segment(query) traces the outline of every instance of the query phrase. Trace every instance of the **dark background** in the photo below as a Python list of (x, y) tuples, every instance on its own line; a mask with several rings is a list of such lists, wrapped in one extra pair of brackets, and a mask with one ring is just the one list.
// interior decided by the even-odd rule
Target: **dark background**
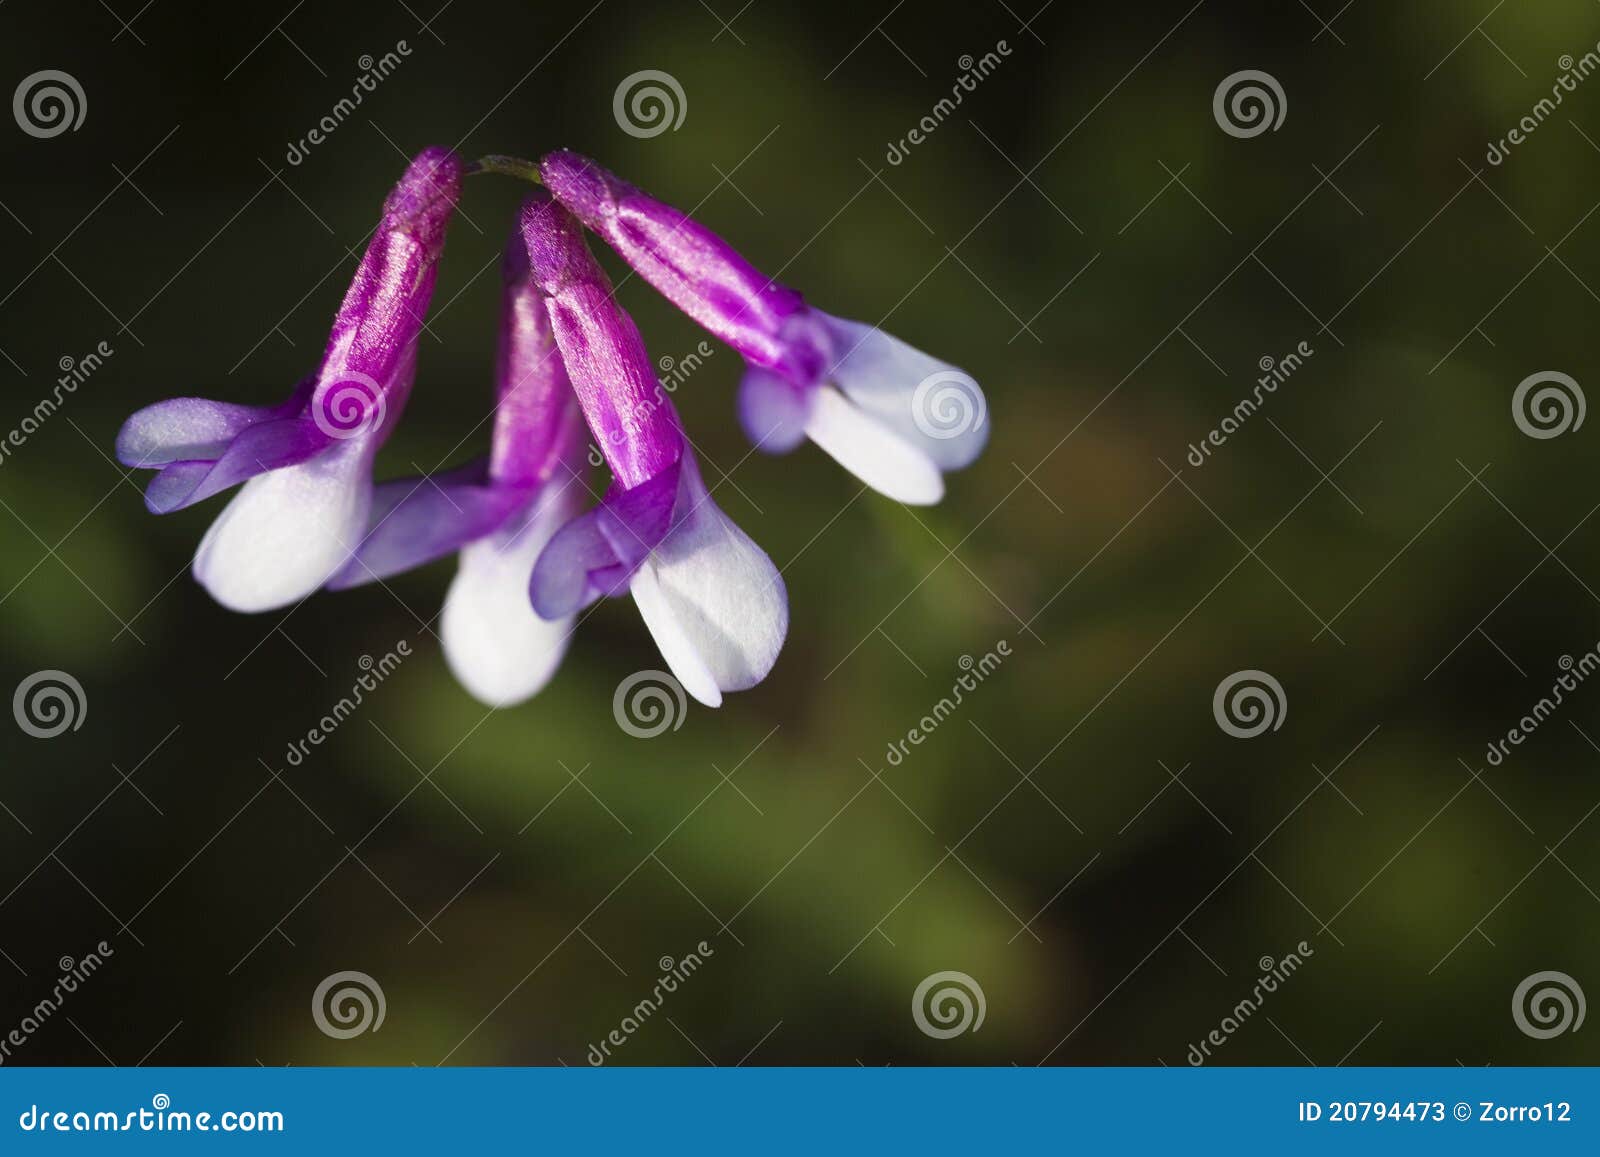
[[(41, 668), (70, 671), (88, 699), (81, 728), (45, 741), (0, 727), (0, 1033), (50, 992), (58, 960), (108, 940), (116, 955), (9, 1063), (575, 1064), (652, 989), (658, 964), (707, 940), (715, 955), (622, 1049), (619, 1063), (1184, 1063), (1184, 1056), (1302, 939), (1315, 954), (1221, 1049), (1217, 1063), (1594, 1063), (1596, 1028), (1537, 1041), (1518, 1030), (1509, 1005), (1522, 978), (1551, 969), (1600, 994), (1600, 687), (1584, 686), (1499, 767), (1483, 755), (1600, 636), (1599, 420), (1545, 441), (1517, 429), (1510, 396), (1528, 374), (1559, 369), (1594, 389), (1600, 295), (1600, 79), (1589, 79), (1497, 168), (1484, 155), (1600, 36), (1592, 0), (1305, 3), (842, 3), (502, 4), (393, 0), (305, 6), (14, 0), (0, 8), (0, 95), (40, 68), (71, 72), (88, 97), (81, 129), (39, 141), (0, 118), (0, 428), (16, 427), (71, 359), (106, 341), (116, 352), (0, 469), (0, 692)], [(732, 415), (739, 360), (722, 346), (676, 395), (729, 513), (786, 569), (793, 627), (773, 677), (653, 740), (630, 738), (612, 718), (613, 690), (659, 658), (630, 604), (605, 605), (584, 624), (558, 680), (532, 704), (488, 716), (451, 681), (431, 629), (453, 563), (257, 618), (223, 612), (187, 576), (191, 552), (222, 502), (157, 520), (109, 453), (126, 414), (172, 394), (276, 402), (310, 369), (387, 187), (428, 143), (476, 155), (576, 147), (700, 217), (827, 311), (871, 321), (972, 371), (989, 394), (991, 444), (938, 508), (909, 510), (867, 493), (816, 450), (750, 458)], [(502, 177), (478, 177), (452, 230), (411, 409), (378, 463), (382, 477), (448, 467), (485, 448), (499, 251), (521, 189)], [(347, 968), (370, 973), (387, 997), (382, 1030), (339, 1041), (318, 1032), (308, 1004), (320, 979)], [(940, 1041), (918, 1032), (909, 1003), (919, 980), (943, 969), (968, 973), (987, 997), (982, 1029)], [(1235, 740), (1212, 717), (1212, 691), (1242, 668), (1271, 671), (1288, 699), (1278, 730)], [(1241, 68), (1271, 72), (1288, 98), (1280, 129), (1236, 140), (1213, 119), (1214, 88)], [(612, 118), (613, 90), (644, 68), (672, 73), (688, 100), (680, 129), (638, 140)], [(1251, 389), (1259, 363), (1304, 341), (1315, 355), (1200, 469), (1184, 457)], [(401, 639), (414, 654), (300, 767), (284, 752)], [(884, 752), (1002, 638), (1012, 656), (899, 767)], [(412, 55), (298, 167), (284, 153), (402, 38)], [(1000, 39), (1012, 55), (898, 167), (884, 155)], [(620, 291), (658, 357), (688, 355), (702, 336), (635, 279)]]

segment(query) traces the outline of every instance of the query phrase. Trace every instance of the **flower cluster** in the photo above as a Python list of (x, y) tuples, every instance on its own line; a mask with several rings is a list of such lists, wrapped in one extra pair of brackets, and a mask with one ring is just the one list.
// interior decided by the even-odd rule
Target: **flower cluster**
[[(901, 503), (928, 504), (943, 497), (943, 473), (972, 463), (988, 435), (984, 422), (941, 430), (918, 411), (927, 383), (970, 378), (868, 325), (827, 315), (761, 273), (710, 230), (575, 153), (555, 152), (523, 174), (536, 179), (505, 249), (491, 452), (447, 474), (373, 484), (372, 461), (399, 419), (415, 379), (418, 343), (463, 177), (492, 163), (467, 164), (447, 149), (419, 153), (394, 189), (337, 315), (320, 367), (279, 406), (257, 407), (193, 398), (170, 399), (138, 411), (122, 426), (116, 450), (124, 465), (157, 470), (145, 493), (152, 513), (172, 512), (244, 483), (207, 532), (194, 558), (194, 576), (221, 605), (246, 613), (288, 607), (321, 588), (342, 589), (376, 581), (456, 552), (460, 561), (440, 618), (444, 654), (463, 686), (492, 707), (525, 701), (553, 676), (581, 611), (599, 598), (630, 594), (669, 667), (690, 694), (706, 705), (760, 682), (774, 666), (788, 628), (787, 592), (778, 568), (713, 501), (675, 408), (660, 396), (643, 339), (587, 245), (585, 229), (604, 239), (636, 273), (747, 361), (738, 401), (742, 425), (759, 449), (786, 453), (808, 437), (868, 485)], [(613, 477), (599, 503), (584, 511), (585, 424)]]

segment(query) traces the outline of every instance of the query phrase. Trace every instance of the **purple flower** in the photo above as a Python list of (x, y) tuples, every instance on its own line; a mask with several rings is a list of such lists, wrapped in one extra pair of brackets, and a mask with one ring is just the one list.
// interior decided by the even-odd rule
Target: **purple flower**
[(766, 451), (788, 452), (807, 436), (871, 487), (909, 505), (936, 503), (943, 495), (942, 472), (962, 468), (976, 459), (988, 436), (984, 396), (974, 380), (952, 365), (930, 357), (871, 326), (831, 316), (807, 305), (800, 294), (764, 277), (722, 239), (680, 211), (652, 198), (576, 152), (561, 151), (545, 156), (540, 165), (543, 181), (557, 200), (600, 235), (645, 279), (704, 327), (739, 351), (749, 364), (740, 392), (740, 415), (749, 438)]
[(573, 614), (598, 598), (630, 592), (672, 673), (698, 701), (719, 706), (723, 691), (746, 689), (761, 681), (774, 665), (789, 624), (783, 579), (768, 557), (716, 505), (705, 486), (675, 410), (655, 380), (638, 327), (612, 298), (611, 286), (585, 244), (579, 222), (546, 195), (538, 194), (522, 208), (521, 234), (569, 376), (591, 430), (615, 478), (599, 506), (566, 524), (554, 535), (534, 566), (529, 592), (536, 612), (552, 620)]
[(264, 611), (292, 604), (313, 592), (346, 562), (367, 521), (372, 498), (371, 463), (402, 411), (414, 378), (417, 339), (434, 286), (437, 263), (459, 192), (463, 163), (450, 151), (432, 147), (417, 156), (385, 202), (383, 216), (337, 315), (320, 369), (278, 407), (255, 407), (191, 398), (172, 399), (140, 410), (127, 420), (117, 438), (117, 457), (128, 466), (159, 469), (146, 491), (146, 507), (159, 514), (182, 509), (242, 482), (246, 483), (215, 521), (196, 550), (193, 574), (220, 604), (238, 611)]
[(459, 550), (459, 568), (447, 594), (440, 622), (444, 654), (458, 679), (480, 702), (505, 707), (532, 697), (550, 680), (564, 655), (575, 622), (570, 614), (547, 622), (529, 606), (528, 587), (534, 562), (556, 530), (581, 510), (583, 449), (581, 412), (555, 343), (543, 300), (533, 282), (521, 236), (512, 235), (503, 263), (504, 285), (496, 376), (496, 405), (490, 455), (445, 475), (398, 480), (375, 487), (370, 530), (349, 562), (327, 585), (336, 590), (379, 580)]

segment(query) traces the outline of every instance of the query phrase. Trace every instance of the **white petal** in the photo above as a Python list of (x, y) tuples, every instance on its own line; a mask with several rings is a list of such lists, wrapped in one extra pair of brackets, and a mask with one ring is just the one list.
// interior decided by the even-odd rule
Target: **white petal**
[(372, 492), (370, 470), (373, 448), (351, 441), (299, 465), (272, 471), (249, 480), (212, 524), (198, 548), (193, 565), (194, 576), (220, 604), (237, 612), (261, 612), (288, 606), (313, 593), (346, 562), (365, 529)]
[(813, 388), (813, 402), (805, 433), (819, 446), (869, 486), (898, 501), (913, 505), (937, 504), (945, 492), (942, 477), (934, 461), (877, 418), (858, 407), (830, 385)]
[(766, 554), (724, 514), (706, 494), (692, 461), (685, 461), (683, 502), (690, 508), (685, 518), (642, 563), (630, 586), (641, 614), (669, 667), (690, 694), (707, 706), (720, 706), (722, 691), (747, 689), (759, 683), (775, 664), (789, 626), (787, 596), (781, 576)]
[(827, 323), (838, 359), (830, 375), (850, 401), (875, 416), (923, 452), (942, 470), (960, 469), (975, 460), (988, 440), (989, 428), (986, 399), (976, 381), (956, 367), (924, 353), (872, 326), (827, 316)]
[(505, 707), (527, 700), (543, 688), (556, 671), (566, 651), (575, 623), (575, 616), (549, 621), (540, 618), (529, 603), (529, 583), (534, 562), (555, 531), (577, 510), (576, 494), (563, 490), (559, 482), (544, 491), (529, 513), (494, 535), (461, 550), (459, 570), (448, 591), (441, 620), (443, 650), (451, 670), (470, 694), (489, 707)]

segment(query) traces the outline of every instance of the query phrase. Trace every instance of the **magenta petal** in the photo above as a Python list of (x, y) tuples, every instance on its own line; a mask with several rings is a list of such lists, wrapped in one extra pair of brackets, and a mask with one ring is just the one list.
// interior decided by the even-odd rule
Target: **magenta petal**
[(484, 460), (433, 478), (409, 478), (383, 483), (375, 488), (369, 530), (349, 563), (327, 584), (330, 589), (347, 589), (380, 580), (443, 557), (495, 531), (535, 496), (539, 487), (495, 484), (489, 480)]
[(189, 461), (172, 463), (159, 473), (146, 491), (146, 506), (152, 513), (163, 514), (194, 504), (261, 473), (301, 463), (324, 451), (334, 440), (309, 418), (287, 418), (250, 425), (231, 442), (215, 462)]
[(765, 277), (723, 239), (687, 215), (632, 186), (588, 158), (567, 150), (548, 154), (540, 163), (541, 176), (555, 198), (592, 230), (601, 235), (638, 274), (701, 325), (757, 364), (780, 369), (799, 380), (814, 379), (822, 367), (816, 353), (783, 339), (780, 333), (784, 320), (803, 309), (802, 295)]

